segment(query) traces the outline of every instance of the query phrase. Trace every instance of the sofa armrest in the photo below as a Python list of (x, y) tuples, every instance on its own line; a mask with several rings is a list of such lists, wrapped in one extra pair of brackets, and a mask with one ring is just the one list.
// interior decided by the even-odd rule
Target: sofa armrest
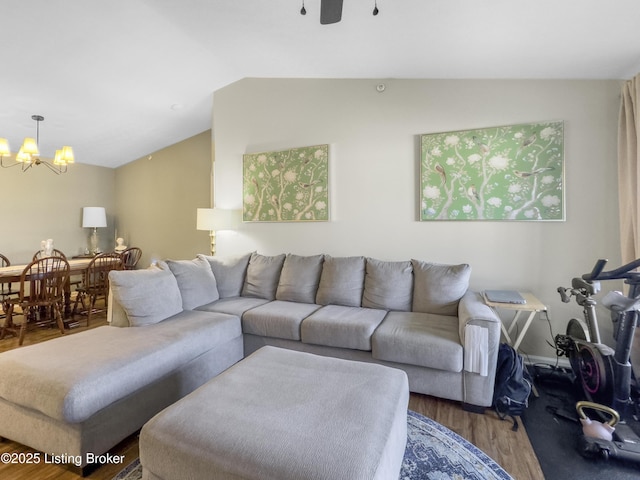
[(121, 327), (129, 327), (130, 323), (124, 309), (114, 298), (112, 291), (110, 287), (108, 298), (107, 315), (107, 321), (110, 326)]
[(491, 406), (492, 400), (501, 330), (501, 320), (495, 311), (484, 302), (481, 294), (473, 291), (467, 291), (460, 301), (458, 306), (459, 332), (462, 345), (464, 346), (468, 335), (472, 335), (470, 330), (479, 328), (487, 330), (482, 332), (484, 340), (479, 353), (486, 365), (486, 375), (472, 372), (478, 369), (471, 365), (466, 354), (464, 369), (464, 390), (465, 403), (481, 406)]
[(484, 326), (486, 328), (497, 328), (498, 333), (500, 330), (500, 319), (496, 312), (484, 302), (482, 294), (468, 290), (459, 302), (458, 311), (460, 334), (461, 339), (464, 344), (464, 330), (468, 324)]

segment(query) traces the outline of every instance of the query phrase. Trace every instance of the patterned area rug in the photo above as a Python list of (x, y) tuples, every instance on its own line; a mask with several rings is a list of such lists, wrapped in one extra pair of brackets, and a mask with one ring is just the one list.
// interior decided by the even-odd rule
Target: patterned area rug
[[(511, 476), (482, 451), (466, 440), (445, 427), (430, 419), (414, 412), (408, 411), (408, 434), (407, 445), (399, 480), (512, 480)], [(138, 458), (115, 477), (114, 480), (140, 480), (143, 473)]]

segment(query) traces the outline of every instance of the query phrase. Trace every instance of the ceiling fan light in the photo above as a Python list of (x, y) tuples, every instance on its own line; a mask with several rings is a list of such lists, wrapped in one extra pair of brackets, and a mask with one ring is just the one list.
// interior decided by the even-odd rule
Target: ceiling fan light
[(4, 138), (0, 138), (0, 157), (5, 156), (9, 156), (10, 154), (10, 150), (8, 142), (8, 140)]
[(74, 163), (75, 159), (74, 154), (72, 147), (68, 146), (63, 146), (61, 152), (61, 156), (62, 160), (65, 164)]
[(39, 155), (38, 146), (35, 139), (33, 138), (29, 137), (25, 138), (22, 146), (21, 149), (25, 154), (28, 154), (32, 156), (37, 156)]

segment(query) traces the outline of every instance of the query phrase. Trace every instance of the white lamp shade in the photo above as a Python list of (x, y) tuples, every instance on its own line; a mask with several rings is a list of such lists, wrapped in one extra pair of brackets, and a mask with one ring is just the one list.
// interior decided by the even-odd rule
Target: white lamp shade
[(0, 156), (9, 156), (10, 154), (10, 149), (9, 145), (8, 140), (4, 138), (0, 138)]
[(36, 140), (33, 138), (26, 137), (28, 138), (25, 138), (21, 149), (23, 152), (33, 156), (38, 156), (39, 154), (38, 146)]
[(105, 207), (83, 207), (83, 211), (82, 228), (97, 228), (106, 227), (107, 225)]
[(197, 229), (200, 230), (216, 231), (233, 230), (235, 227), (233, 215), (234, 211), (233, 210), (229, 210), (214, 208), (197, 208)]

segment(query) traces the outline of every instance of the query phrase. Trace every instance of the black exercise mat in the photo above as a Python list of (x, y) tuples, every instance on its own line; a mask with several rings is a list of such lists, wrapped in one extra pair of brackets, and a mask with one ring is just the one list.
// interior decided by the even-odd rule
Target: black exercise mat
[[(573, 376), (569, 370), (555, 368), (547, 366), (530, 367), (540, 397), (530, 396), (528, 409), (521, 418), (545, 476), (545, 480), (571, 480), (576, 479), (637, 480), (640, 476), (640, 463), (631, 462), (614, 459), (605, 460), (601, 458), (585, 458), (581, 455), (578, 445), (578, 439), (582, 431), (575, 408), (576, 402), (581, 399), (579, 388), (573, 384)], [(632, 425), (636, 431), (640, 431), (639, 425)]]

